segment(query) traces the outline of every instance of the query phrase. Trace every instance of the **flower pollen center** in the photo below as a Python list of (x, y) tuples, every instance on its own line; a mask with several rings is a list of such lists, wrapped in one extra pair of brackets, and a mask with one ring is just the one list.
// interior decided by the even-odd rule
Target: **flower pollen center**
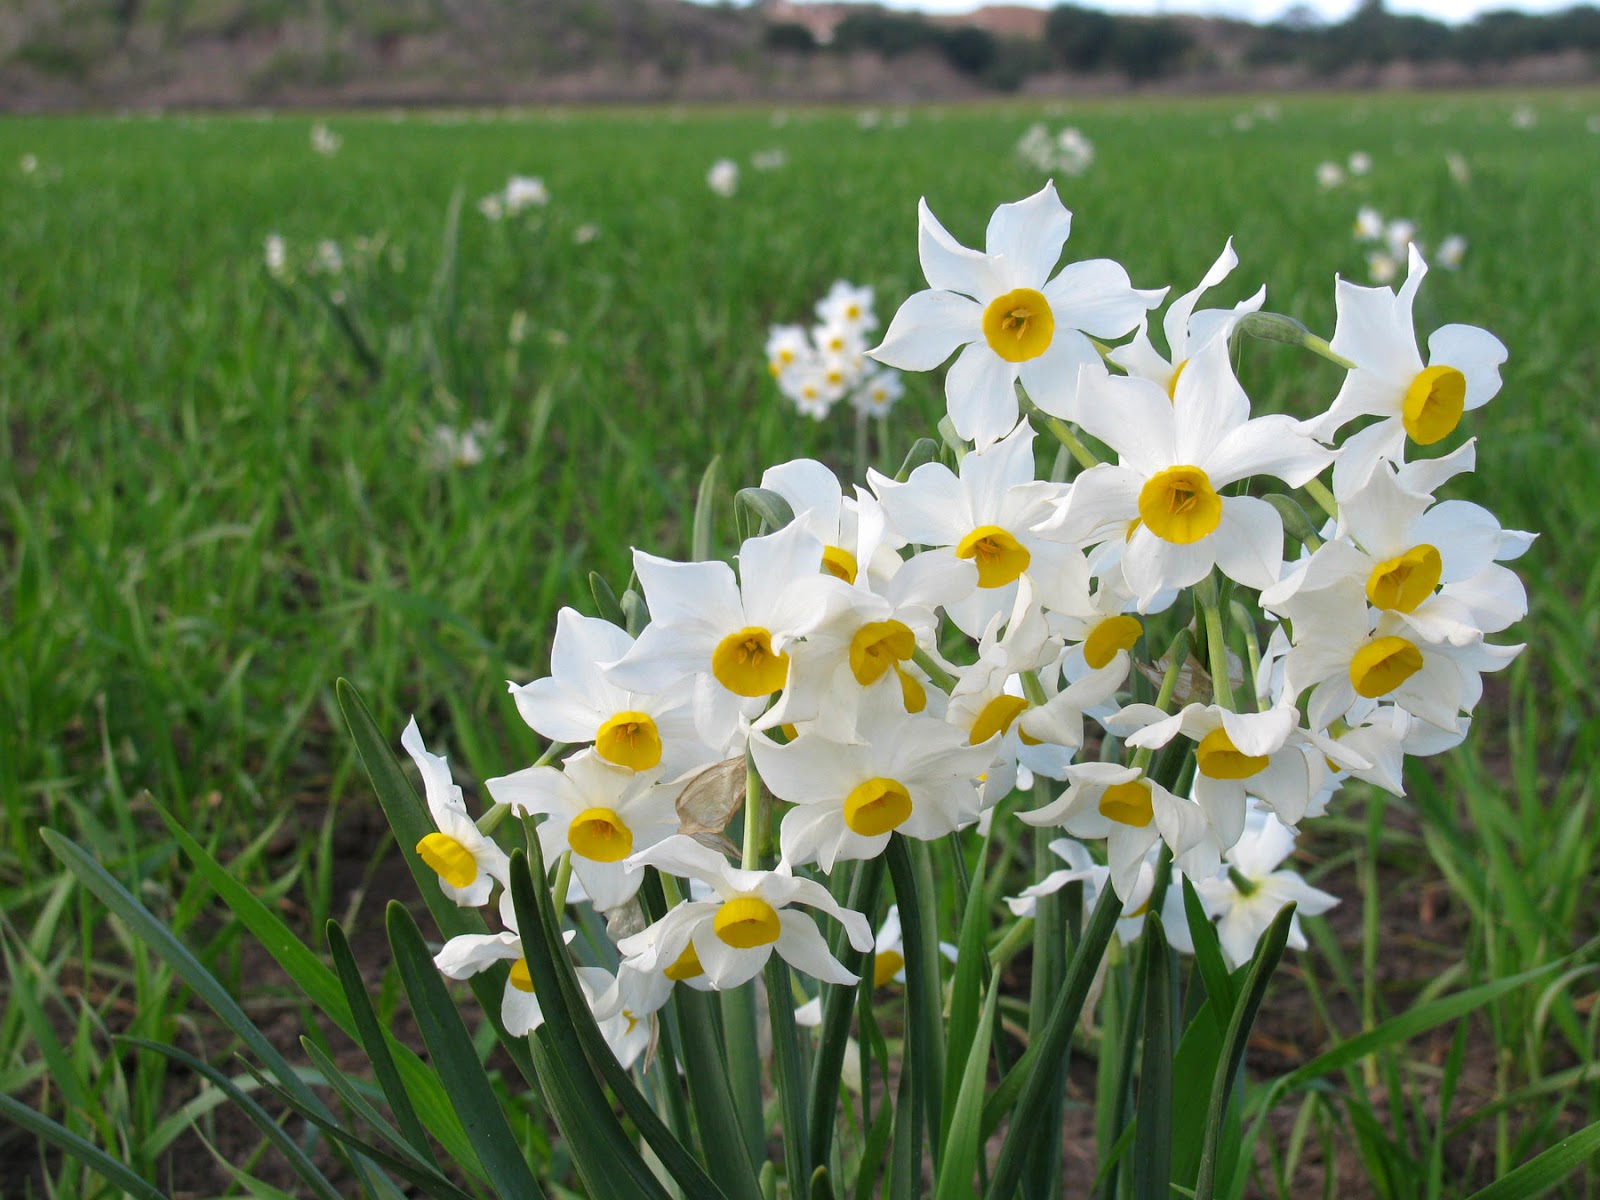
[(1219, 526), (1222, 513), (1222, 502), (1204, 470), (1191, 465), (1177, 465), (1156, 473), (1141, 488), (1138, 503), (1140, 520), (1158, 537), (1170, 543), (1182, 545), (1192, 544), (1213, 533)]
[(849, 650), (849, 664), (856, 681), (864, 687), (875, 683), (887, 673), (891, 666), (911, 658), (916, 648), (915, 636), (912, 630), (902, 622), (893, 619), (866, 623), (853, 635)]
[(721, 639), (712, 655), (712, 674), (729, 691), (744, 697), (766, 696), (782, 688), (788, 678), (789, 655), (773, 651), (770, 631), (759, 627), (746, 627)]
[(822, 556), (822, 570), (848, 584), (854, 584), (858, 573), (858, 565), (855, 556), (849, 551), (837, 546), (829, 545), (824, 548)]
[(1131, 827), (1140, 828), (1147, 826), (1153, 818), (1153, 796), (1148, 782), (1142, 778), (1109, 786), (1103, 791), (1098, 807), (1101, 814), (1111, 821)]
[(1240, 780), (1256, 775), (1268, 766), (1270, 757), (1263, 755), (1247, 755), (1238, 750), (1224, 728), (1219, 726), (1201, 739), (1196, 752), (1197, 769), (1207, 777), (1222, 780)]
[(779, 939), (781, 927), (777, 912), (769, 903), (757, 896), (738, 896), (724, 904), (718, 911), (713, 921), (714, 933), (726, 944), (737, 949), (751, 949), (770, 944)]
[(1434, 546), (1424, 543), (1413, 547), (1400, 555), (1376, 564), (1366, 582), (1366, 594), (1369, 602), (1378, 608), (1405, 613), (1410, 613), (1431, 596), (1438, 585), (1442, 574), (1442, 560), (1439, 552)]
[(459, 889), (468, 887), (476, 880), (479, 872), (477, 863), (471, 852), (457, 840), (442, 832), (434, 832), (421, 839), (416, 847), (416, 853), (446, 884)]
[(1031, 560), (1031, 554), (1010, 532), (998, 526), (986, 525), (973, 530), (961, 540), (955, 551), (958, 558), (973, 560), (978, 571), (978, 587), (983, 588), (997, 588), (1013, 582), (1027, 569)]
[(1003, 694), (990, 699), (980, 711), (972, 726), (968, 744), (977, 745), (996, 735), (1005, 733), (1020, 714), (1029, 707), (1028, 702), (1024, 697)]
[(1116, 615), (1099, 622), (1084, 641), (1083, 646), (1086, 664), (1092, 669), (1099, 670), (1109, 665), (1118, 652), (1130, 650), (1143, 632), (1142, 625), (1138, 619), (1129, 615)]
[(1349, 670), (1350, 678), (1357, 694), (1365, 698), (1373, 699), (1389, 694), (1422, 668), (1424, 664), (1421, 652), (1415, 644), (1404, 638), (1396, 636), (1387, 636), (1370, 641), (1353, 656)]
[(854, 832), (863, 837), (875, 837), (890, 832), (904, 822), (911, 814), (912, 802), (908, 790), (897, 780), (875, 777), (856, 786), (844, 800), (843, 814), (846, 825)]
[(584, 810), (571, 823), (568, 830), (568, 842), (575, 854), (593, 861), (606, 863), (617, 862), (631, 854), (634, 842), (632, 831), (617, 813), (607, 808), (595, 807)]
[(1418, 374), (1407, 389), (1402, 404), (1402, 423), (1408, 435), (1419, 445), (1431, 445), (1449, 435), (1458, 425), (1464, 411), (1466, 381), (1462, 372), (1455, 368), (1441, 365), (1429, 367)]
[(904, 965), (904, 957), (898, 950), (888, 949), (877, 953), (875, 957), (874, 976), (874, 988), (880, 988), (892, 981)]
[(636, 711), (625, 711), (614, 714), (601, 725), (597, 733), (595, 748), (600, 757), (613, 764), (637, 771), (646, 771), (660, 764), (662, 753), (662, 743), (655, 722), (648, 714)]
[(1053, 339), (1055, 320), (1048, 301), (1041, 292), (1029, 288), (1019, 288), (999, 296), (986, 306), (982, 319), (982, 327), (988, 345), (1003, 360), (1014, 363), (1030, 360), (1046, 353)]
[(703, 968), (692, 942), (690, 942), (676, 960), (664, 970), (665, 976), (676, 983), (697, 977), (704, 973)]
[(517, 990), (531, 995), (535, 990), (526, 958), (519, 958), (511, 966), (508, 978), (508, 983)]

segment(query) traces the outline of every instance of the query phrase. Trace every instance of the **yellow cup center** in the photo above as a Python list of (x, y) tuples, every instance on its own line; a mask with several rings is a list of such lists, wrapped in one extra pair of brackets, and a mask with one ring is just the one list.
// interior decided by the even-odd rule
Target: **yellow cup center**
[(1407, 613), (1411, 612), (1432, 595), (1441, 578), (1442, 563), (1439, 551), (1431, 544), (1418, 544), (1400, 555), (1376, 564), (1366, 582), (1366, 592), (1369, 602), (1378, 608)]
[(1127, 826), (1141, 828), (1147, 826), (1153, 818), (1153, 798), (1149, 783), (1141, 778), (1107, 787), (1102, 794), (1098, 807), (1101, 814), (1110, 820)]
[(1027, 568), (1031, 560), (1030, 552), (1007, 530), (991, 525), (977, 528), (964, 537), (955, 549), (958, 558), (974, 560), (977, 569), (979, 586), (983, 588), (1001, 587), (1017, 579)]
[(1224, 728), (1218, 727), (1202, 738), (1196, 750), (1197, 769), (1203, 774), (1214, 779), (1238, 780), (1251, 777), (1266, 768), (1269, 762), (1268, 756), (1244, 754), (1238, 750)]
[(1214, 532), (1220, 523), (1223, 503), (1202, 469), (1188, 465), (1179, 465), (1158, 472), (1143, 485), (1138, 502), (1140, 520), (1158, 537), (1170, 543), (1185, 545), (1194, 543)]
[(568, 841), (574, 853), (589, 860), (607, 863), (620, 861), (633, 851), (633, 835), (628, 826), (614, 811), (607, 808), (596, 807), (584, 810), (572, 821), (568, 831)]
[(878, 777), (868, 780), (856, 786), (845, 799), (843, 813), (846, 824), (853, 832), (866, 837), (874, 837), (890, 832), (906, 820), (912, 810), (912, 802), (908, 790), (896, 780)]
[(601, 725), (596, 736), (595, 751), (608, 762), (637, 771), (649, 770), (659, 764), (662, 756), (662, 744), (656, 724), (648, 714), (636, 711), (623, 711), (615, 714)]
[(1387, 636), (1373, 640), (1359, 650), (1352, 659), (1349, 670), (1351, 682), (1359, 695), (1366, 698), (1376, 698), (1389, 694), (1424, 666), (1421, 651), (1409, 640), (1396, 636)]
[(508, 980), (511, 986), (524, 993), (532, 994), (535, 990), (526, 958), (520, 958), (511, 965)]
[(789, 655), (773, 651), (770, 633), (762, 627), (746, 627), (722, 639), (712, 653), (712, 674), (722, 685), (735, 694), (747, 697), (766, 696), (782, 688), (787, 680)]
[(781, 927), (776, 910), (759, 896), (739, 896), (724, 904), (718, 911), (713, 921), (714, 933), (726, 944), (738, 949), (748, 949), (770, 944), (780, 937)]
[(880, 680), (891, 666), (911, 658), (916, 648), (915, 635), (904, 623), (894, 620), (886, 620), (866, 623), (852, 637), (849, 652), (849, 663), (855, 679), (863, 686), (868, 686)]
[(1023, 697), (1002, 694), (989, 700), (980, 711), (971, 728), (969, 744), (976, 745), (995, 735), (1005, 733), (1015, 720), (1028, 706), (1028, 701)]
[(456, 888), (466, 888), (474, 882), (478, 875), (478, 865), (471, 852), (457, 840), (443, 833), (435, 832), (424, 837), (416, 846), (416, 851), (426, 864), (447, 883)]
[(878, 952), (875, 956), (874, 979), (874, 988), (882, 987), (893, 980), (904, 965), (903, 955), (898, 951), (890, 949)]
[(703, 966), (691, 941), (675, 961), (664, 970), (665, 977), (675, 982), (683, 981), (703, 975)]
[(827, 573), (849, 584), (855, 584), (858, 571), (858, 565), (855, 556), (849, 551), (837, 546), (829, 545), (824, 548), (822, 555), (822, 569)]
[(989, 347), (1003, 360), (1014, 363), (1034, 359), (1045, 353), (1053, 339), (1055, 322), (1049, 303), (1041, 293), (1033, 289), (1021, 288), (1003, 294), (988, 304), (982, 318), (983, 331)]
[(1117, 652), (1130, 650), (1142, 633), (1142, 625), (1137, 618), (1129, 615), (1117, 615), (1101, 621), (1090, 632), (1083, 645), (1086, 663), (1091, 669), (1099, 670), (1110, 664)]
[(1447, 366), (1432, 366), (1419, 373), (1407, 389), (1402, 403), (1402, 421), (1407, 434), (1419, 445), (1432, 444), (1446, 437), (1457, 427), (1464, 411), (1466, 382), (1461, 370)]

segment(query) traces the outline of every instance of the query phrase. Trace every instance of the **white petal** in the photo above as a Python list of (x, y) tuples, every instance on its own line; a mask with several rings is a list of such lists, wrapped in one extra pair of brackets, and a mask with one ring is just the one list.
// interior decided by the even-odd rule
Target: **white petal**
[(1220, 488), (1240, 479), (1259, 474), (1272, 475), (1298, 488), (1319, 474), (1333, 461), (1335, 455), (1301, 430), (1301, 423), (1286, 415), (1276, 414), (1251, 420), (1233, 430), (1217, 444), (1203, 463), (1214, 487)]
[(941, 225), (922, 197), (918, 207), (919, 239), (919, 257), (924, 274), (931, 288), (966, 294), (985, 303), (1008, 289), (1000, 266), (989, 256), (960, 245)]
[(877, 361), (905, 370), (924, 371), (937, 367), (958, 347), (982, 337), (981, 308), (974, 301), (950, 291), (924, 290), (909, 297), (896, 312), (881, 344), (868, 352)]
[(1070, 232), (1072, 215), (1062, 204), (1052, 183), (1047, 183), (1039, 192), (1021, 201), (1000, 205), (991, 216), (986, 233), (987, 255), (1001, 257), (1011, 286), (1041, 289), (1060, 256)]
[(931, 462), (916, 468), (903, 484), (871, 471), (869, 481), (898, 533), (910, 542), (925, 546), (954, 546), (975, 526), (957, 475), (941, 463)]
[(1471, 410), (1480, 407), (1495, 395), (1501, 387), (1500, 367), (1508, 357), (1507, 349), (1495, 336), (1480, 328), (1459, 324), (1442, 326), (1429, 337), (1429, 365), (1449, 365), (1461, 371), (1466, 381), (1465, 410)]
[(1223, 513), (1219, 529), (1208, 540), (1215, 541), (1214, 553), (1217, 566), (1231, 579), (1257, 590), (1270, 587), (1278, 578), (1282, 565), (1283, 533), (1281, 516), (1271, 504), (1255, 497), (1230, 497), (1223, 500)]
[(976, 341), (965, 347), (946, 374), (945, 390), (949, 414), (958, 434), (982, 447), (999, 439), (1014, 428), (1018, 421), (1018, 407), (1015, 387), (1018, 374), (1017, 366), (1002, 359), (983, 341)]
[(804, 913), (786, 909), (779, 912), (778, 917), (782, 931), (776, 945), (778, 952), (791, 966), (805, 974), (828, 983), (849, 985), (858, 982), (859, 977), (849, 972), (829, 951), (825, 940), (812, 919)]
[(1118, 338), (1132, 331), (1152, 308), (1159, 304), (1168, 289), (1142, 290), (1133, 288), (1127, 272), (1120, 264), (1108, 259), (1097, 259), (1067, 264), (1042, 290), (1050, 304), (1057, 327), (1075, 328), (1096, 338)]

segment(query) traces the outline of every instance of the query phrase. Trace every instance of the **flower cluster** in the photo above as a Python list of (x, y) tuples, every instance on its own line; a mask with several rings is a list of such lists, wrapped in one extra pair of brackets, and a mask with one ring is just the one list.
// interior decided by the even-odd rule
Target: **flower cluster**
[[(1385, 219), (1377, 209), (1369, 205), (1363, 205), (1358, 210), (1353, 227), (1355, 239), (1371, 246), (1366, 255), (1369, 276), (1374, 283), (1389, 284), (1395, 279), (1412, 246), (1424, 249), (1418, 240), (1418, 228), (1414, 221), (1403, 218)], [(1466, 238), (1459, 234), (1452, 234), (1443, 239), (1438, 246), (1435, 258), (1438, 265), (1448, 270), (1458, 270), (1465, 256), (1467, 245)]]
[(1065, 127), (1053, 134), (1043, 122), (1035, 122), (1024, 134), (1017, 144), (1016, 152), (1022, 159), (1042, 172), (1076, 177), (1084, 173), (1093, 164), (1095, 153), (1093, 143), (1075, 127)]
[(765, 350), (768, 370), (782, 393), (804, 415), (820, 421), (843, 399), (861, 415), (885, 416), (904, 392), (899, 373), (867, 357), (866, 349), (879, 324), (873, 310), (873, 289), (838, 279), (815, 307), (817, 323), (812, 326), (778, 325), (770, 328)]
[(486, 195), (479, 200), (478, 207), (483, 216), (492, 221), (514, 218), (530, 208), (544, 208), (549, 202), (549, 191), (542, 178), (513, 175), (501, 191)]
[[(1255, 412), (1228, 353), (1234, 337), (1282, 318), (1261, 312), (1265, 289), (1228, 308), (1199, 306), (1238, 266), (1231, 241), (1195, 287), (1167, 304), (1158, 346), (1149, 319), (1168, 291), (1135, 289), (1121, 265), (1102, 259), (1057, 268), (1071, 218), (1051, 186), (992, 215), (983, 252), (960, 245), (922, 204), (919, 248), (929, 286), (903, 303), (873, 356), (901, 369), (928, 370), (959, 350), (944, 385), (962, 452), (847, 491), (823, 464), (801, 459), (769, 468), (760, 482), (792, 515), (739, 546), (735, 562), (678, 562), (635, 550), (635, 627), (562, 610), (547, 677), (510, 687), (523, 720), (551, 744), (578, 749), (558, 765), (535, 765), (485, 784), (498, 809), (536, 818), (542, 855), (569, 864), (570, 890), (607, 915), (616, 968), (582, 967), (578, 977), (620, 1059), (632, 1063), (675, 985), (726, 990), (750, 981), (773, 955), (821, 982), (857, 982), (823, 937), (819, 915), (861, 953), (875, 945), (868, 914), (843, 908), (816, 875), (882, 855), (896, 838), (927, 842), (1012, 819), (1061, 834), (1049, 846), (1064, 863), (1010, 901), (1019, 918), (1068, 882), (1116, 893), (1131, 938), (1159, 891), (1172, 905), (1179, 872), (1195, 884), (1236, 964), (1286, 901), (1311, 915), (1335, 902), (1282, 866), (1301, 822), (1325, 812), (1349, 778), (1400, 793), (1403, 756), (1438, 753), (1465, 737), (1485, 672), (1505, 667), (1521, 647), (1490, 642), (1525, 612), (1523, 584), (1503, 565), (1531, 543), (1478, 505), (1435, 494), (1473, 464), (1473, 443), (1423, 458), (1498, 390), (1505, 348), (1483, 329), (1447, 324), (1418, 349), (1411, 309), (1427, 268), (1414, 246), (1401, 291), (1337, 283), (1334, 339), (1300, 343), (1344, 364), (1347, 374), (1327, 410), (1307, 419)], [(412, 725), (406, 736), (438, 828), (415, 848), (458, 904), (488, 904), (508, 865)], [(503, 1018), (514, 1034), (540, 1021), (513, 912), (501, 902), (502, 932), (451, 939), (436, 960), (454, 978), (509, 959)], [(871, 295), (837, 284), (818, 315), (869, 317)], [(1070, 451), (1079, 469), (1040, 471), (1035, 421)], [(665, 879), (670, 909), (648, 922), (636, 899), (649, 868)], [(737, 866), (722, 831), (742, 804), (745, 838)], [(1180, 907), (1166, 926), (1185, 945)], [(768, 813), (779, 855), (769, 862)]]

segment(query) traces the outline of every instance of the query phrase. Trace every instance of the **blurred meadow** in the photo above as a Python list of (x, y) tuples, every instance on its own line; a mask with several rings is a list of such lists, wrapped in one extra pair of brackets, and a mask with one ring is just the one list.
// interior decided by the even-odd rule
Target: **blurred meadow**
[[(534, 760), (540, 749), (504, 689), (544, 673), (557, 608), (591, 609), (588, 573), (625, 585), (631, 547), (686, 558), (697, 484), (717, 456), (721, 554), (735, 544), (728, 497), (778, 460), (811, 455), (860, 480), (847, 416), (814, 423), (781, 401), (761, 357), (769, 324), (801, 321), (836, 277), (875, 287), (881, 320), (923, 283), (915, 252), (918, 196), (968, 245), (995, 205), (1036, 191), (1047, 177), (1013, 150), (1033, 121), (1079, 127), (1097, 151), (1085, 174), (1055, 181), (1075, 220), (1067, 258), (1115, 257), (1141, 287), (1191, 288), (1232, 235), (1242, 266), (1207, 302), (1230, 303), (1267, 284), (1267, 307), (1331, 334), (1334, 273), (1367, 283), (1369, 262), (1351, 230), (1360, 205), (1412, 222), (1430, 251), (1453, 233), (1468, 241), (1458, 270), (1433, 269), (1418, 301), (1419, 330), (1457, 321), (1488, 327), (1510, 348), (1503, 391), (1447, 444), (1478, 437), (1478, 476), (1463, 493), (1541, 538), (1516, 566), (1531, 594), (1521, 659), (1493, 678), (1466, 748), (1412, 769), (1405, 800), (1360, 792), (1310, 828), (1300, 867), (1343, 901), (1277, 983), (1252, 1052), (1282, 1070), (1436, 998), (1581, 956), (1502, 989), (1456, 1026), (1351, 1061), (1277, 1115), (1258, 1155), (1260, 1195), (1464, 1196), (1600, 1114), (1596, 763), (1600, 513), (1594, 248), (1600, 239), (1600, 93), (1566, 91), (917, 108), (343, 113), (320, 117), (340, 144), (319, 154), (308, 115), (10, 118), (0, 126), (0, 942), (0, 1091), (44, 1110), (161, 1184), (192, 1194), (261, 1194), (254, 1145), (216, 1152), (237, 1167), (198, 1183), (178, 1151), (221, 1138), (216, 1094), (112, 1036), (172, 1042), (221, 1063), (230, 1037), (148, 949), (58, 869), (39, 828), (71, 836), (179, 934), (261, 1023), (283, 1019), (294, 1055), (303, 1004), (170, 840), (154, 800), (315, 946), (329, 916), (376, 928), (388, 898), (387, 839), (333, 699), (336, 677), (353, 680), (392, 736), (413, 712), (464, 786)], [(1248, 342), (1242, 373), (1258, 409), (1307, 414), (1328, 403), (1340, 371), (1283, 345)], [(111, 1194), (80, 1167), (0, 1126), (0, 1192), (65, 1198)], [(913, 376), (872, 453), (890, 471), (944, 410), (937, 376)], [(542, 178), (549, 202), (491, 221), (478, 207), (514, 174)], [(1317, 165), (1368, 153), (1371, 172), (1319, 187)], [(733, 196), (706, 186), (717, 158), (740, 165)], [(1568, 1178), (1563, 1195), (1597, 1195), (1600, 1169)], [(281, 270), (263, 261), (271, 235), (283, 239)]]

